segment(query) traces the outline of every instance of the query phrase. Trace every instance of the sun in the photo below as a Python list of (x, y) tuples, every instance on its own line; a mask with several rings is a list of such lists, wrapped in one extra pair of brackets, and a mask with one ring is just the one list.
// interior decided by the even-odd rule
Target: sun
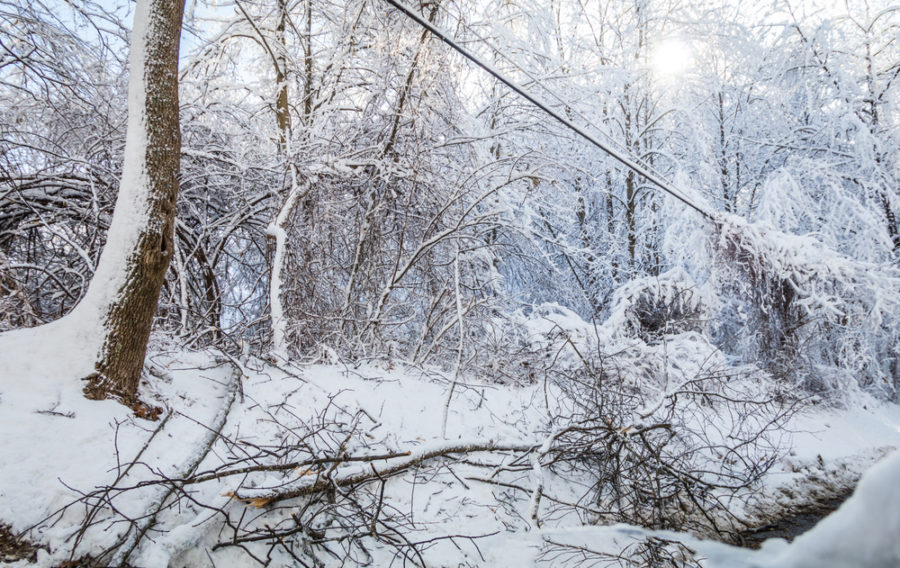
[(660, 78), (672, 78), (680, 76), (694, 66), (694, 52), (690, 43), (679, 38), (668, 38), (657, 44), (652, 50), (650, 58), (650, 63), (653, 74)]

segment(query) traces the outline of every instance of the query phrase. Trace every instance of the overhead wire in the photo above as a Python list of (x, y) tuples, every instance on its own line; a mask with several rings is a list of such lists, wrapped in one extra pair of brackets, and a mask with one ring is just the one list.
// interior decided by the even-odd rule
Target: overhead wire
[[(529, 93), (526, 89), (462, 46), (437, 27), (399, 0), (383, 0), (426, 29), (434, 36), (515, 92), (556, 120), (623, 165), (642, 176), (658, 188), (711, 221), (716, 218), (714, 213), (703, 206), (695, 203), (680, 191), (669, 183), (660, 175), (627, 155), (627, 151), (613, 148), (571, 121)], [(573, 108), (545, 87), (542, 86), (563, 104)], [(517, 64), (513, 64), (541, 86), (535, 79)], [(578, 116), (596, 128), (597, 128), (579, 112)]]
[[(458, 27), (474, 37), (482, 44), (486, 46), (528, 78), (531, 82), (542, 89), (590, 127), (610, 144), (624, 154), (629, 155), (629, 150), (604, 129), (583, 113), (573, 104), (564, 98), (552, 88), (547, 86), (543, 80), (535, 76), (506, 52), (495, 45), (487, 38), (477, 32), (469, 25), (464, 23), (461, 19), (450, 12), (442, 3), (439, 8), (449, 16), (456, 17)], [(661, 179), (665, 179), (665, 175), (638, 157), (629, 156), (634, 162)], [(669, 188), (684, 196), (686, 192), (669, 182)]]
[[(612, 145), (623, 152), (628, 152), (627, 148), (576, 108), (571, 102), (565, 99), (554, 90), (546, 85), (543, 80), (535, 76), (531, 72), (503, 50), (499, 48), (488, 39), (474, 30), (471, 25), (465, 24), (461, 19), (457, 18), (457, 26), (477, 39), (482, 44), (488, 47), (496, 54), (505, 60), (528, 78), (531, 82), (542, 89), (587, 124)], [(658, 172), (638, 158), (631, 157), (635, 162), (640, 164), (648, 170), (662, 176)], [(454, 16), (443, 4), (439, 7), (449, 16)]]

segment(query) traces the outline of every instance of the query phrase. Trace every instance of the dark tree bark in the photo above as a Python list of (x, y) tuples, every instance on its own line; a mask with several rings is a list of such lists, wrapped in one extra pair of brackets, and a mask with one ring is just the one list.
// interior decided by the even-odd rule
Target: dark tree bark
[(278, 91), (276, 102), (276, 119), (279, 131), (279, 146), (281, 151), (287, 154), (289, 141), (292, 130), (289, 102), (287, 67), (287, 49), (285, 33), (288, 19), (288, 8), (286, 0), (277, 0), (278, 19), (275, 30), (277, 54), (274, 61)]
[(162, 284), (173, 253), (173, 232), (180, 160), (180, 138), (178, 92), (178, 56), (184, 0), (138, 0), (130, 57), (128, 133), (121, 184), (107, 243), (85, 300), (88, 308), (97, 310), (103, 341), (97, 357), (96, 372), (89, 377), (85, 392), (89, 398), (119, 398), (127, 403), (134, 402), (141, 374), (152, 322)]

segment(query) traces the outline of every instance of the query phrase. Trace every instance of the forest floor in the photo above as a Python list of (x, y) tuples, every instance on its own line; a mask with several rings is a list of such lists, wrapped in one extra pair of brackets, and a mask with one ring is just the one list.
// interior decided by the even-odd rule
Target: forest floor
[[(546, 426), (545, 385), (505, 386), (471, 381), (458, 384), (448, 406), (449, 378), (439, 371), (377, 363), (352, 367), (341, 365), (297, 365), (252, 358), (244, 362), (229, 360), (216, 352), (157, 351), (150, 356), (150, 380), (142, 386), (141, 398), (163, 410), (156, 422), (140, 418), (116, 402), (84, 400), (77, 383), (47, 380), (40, 398), (24, 395), (25, 390), (0, 383), (0, 519), (1, 561), (11, 566), (72, 566), (111, 554), (104, 562), (140, 566), (250, 566), (259, 563), (290, 564), (296, 551), (261, 540), (236, 544), (229, 521), (265, 515), (273, 527), (290, 520), (295, 511), (253, 497), (284, 485), (283, 472), (257, 472), (258, 477), (223, 477), (194, 485), (187, 491), (173, 494), (154, 481), (178, 478), (254, 462), (248, 458), (294, 445), (297, 452), (314, 441), (320, 449), (344, 455), (392, 454), (391, 460), (419, 460), (380, 487), (378, 504), (386, 531), (389, 524), (419, 546), (414, 554), (404, 543), (364, 536), (359, 548), (343, 549), (344, 559), (327, 553), (320, 556), (324, 565), (363, 564), (382, 566), (423, 563), (430, 566), (522, 566), (579, 564), (585, 557), (613, 559), (646, 537), (663, 543), (683, 542), (710, 566), (769, 565), (763, 560), (783, 550), (770, 541), (760, 554), (740, 565), (732, 549), (686, 535), (627, 526), (593, 527), (567, 505), (583, 499), (586, 488), (563, 483), (547, 471), (537, 528), (529, 520), (533, 471), (524, 467), (517, 480), (504, 486), (485, 482), (484, 453), (453, 453), (453, 459), (429, 459), (452, 447), (534, 447)], [(810, 406), (791, 420), (785, 455), (738, 513), (758, 527), (809, 504), (823, 502), (853, 487), (862, 472), (900, 443), (900, 406), (863, 399), (842, 409)], [(374, 464), (334, 463), (328, 474), (335, 478), (359, 474)], [(311, 468), (293, 473), (298, 480), (313, 473)], [(220, 520), (225, 509), (233, 511), (227, 523)], [(501, 458), (513, 462), (513, 450)]]

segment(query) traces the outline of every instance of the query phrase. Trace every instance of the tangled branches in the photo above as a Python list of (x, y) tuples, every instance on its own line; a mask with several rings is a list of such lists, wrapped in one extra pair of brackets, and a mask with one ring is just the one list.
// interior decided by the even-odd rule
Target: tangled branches
[[(574, 339), (560, 327), (554, 339), (556, 354), (553, 363), (545, 369), (545, 388), (559, 392), (547, 398), (557, 401), (550, 418), (558, 432), (555, 459), (544, 464), (556, 468), (558, 475), (586, 480), (590, 488), (579, 499), (581, 517), (586, 523), (628, 523), (655, 529), (687, 530), (706, 536), (720, 537), (735, 533), (742, 525), (732, 512), (781, 455), (783, 426), (799, 407), (802, 399), (754, 367), (730, 367), (723, 354), (698, 333), (691, 331), (655, 336), (652, 343), (645, 343), (640, 332), (621, 337), (604, 335), (609, 330), (597, 329), (596, 336)], [(610, 345), (619, 347), (617, 351), (606, 353)], [(696, 311), (686, 310), (694, 320)]]
[[(479, 540), (501, 530), (528, 531), (578, 519), (581, 524), (624, 522), (652, 528), (681, 528), (708, 536), (733, 530), (732, 500), (739, 502), (777, 458), (778, 440), (770, 434), (790, 414), (794, 404), (784, 393), (750, 385), (763, 378), (721, 371), (714, 363), (678, 375), (671, 364), (651, 371), (658, 362), (646, 351), (589, 357), (561, 334), (563, 346), (582, 357), (560, 357), (542, 373), (554, 401), (549, 422), (528, 424), (521, 438), (486, 436), (475, 440), (401, 439), (385, 413), (371, 413), (358, 403), (348, 404), (340, 389), (326, 391), (292, 372), (291, 366), (250, 369), (247, 362), (230, 361), (237, 375), (255, 375), (228, 421), (228, 400), (216, 422), (193, 422), (208, 434), (180, 466), (165, 467), (153, 460), (174, 422), (187, 420), (182, 412), (168, 415), (131, 463), (123, 463), (113, 482), (83, 493), (75, 504), (84, 506), (83, 522), (71, 529), (71, 562), (83, 557), (109, 566), (139, 563), (162, 549), (172, 562), (194, 563), (193, 554), (219, 554), (265, 565), (282, 562), (311, 567), (334, 563), (383, 565), (395, 561), (416, 566), (432, 565), (432, 556), (454, 546), (478, 566)], [(653, 348), (662, 353), (668, 341), (672, 356), (701, 340), (692, 331), (666, 339)], [(647, 547), (637, 554), (663, 558), (672, 547)], [(460, 530), (460, 511), (478, 519), (478, 523)], [(648, 365), (642, 380), (635, 358)], [(670, 381), (650, 381), (669, 372)], [(283, 370), (281, 382), (269, 377)]]
[(573, 373), (563, 385), (571, 394), (566, 410), (558, 419), (570, 425), (559, 439), (567, 466), (592, 480), (592, 490), (583, 496), (595, 509), (602, 511), (593, 521), (630, 523), (652, 528), (687, 529), (706, 534), (732, 531), (729, 508), (725, 502), (748, 491), (779, 458), (778, 439), (772, 436), (795, 408), (777, 394), (764, 395), (740, 385), (741, 377), (712, 372), (680, 382), (654, 401), (629, 388), (620, 377), (601, 370), (599, 374)]
[[(301, 416), (289, 400), (274, 404), (262, 404), (247, 397), (258, 428), (248, 436), (241, 433), (239, 425), (228, 428), (223, 420), (208, 427), (208, 439), (173, 476), (143, 457), (165, 428), (172, 414), (166, 416), (131, 463), (123, 464), (113, 483), (85, 493), (54, 516), (58, 523), (66, 510), (78, 504), (84, 508), (83, 520), (70, 536), (69, 563), (126, 566), (145, 557), (140, 555), (151, 548), (165, 548), (174, 557), (189, 553), (200, 539), (210, 554), (235, 548), (260, 565), (269, 565), (274, 558), (289, 559), (298, 566), (321, 566), (329, 559), (348, 564), (380, 564), (386, 558), (397, 558), (417, 566), (425, 566), (424, 551), (444, 540), (460, 547), (467, 542), (477, 554), (476, 540), (486, 534), (425, 534), (414, 521), (412, 508), (403, 511), (393, 479), (403, 475), (428, 476), (431, 467), (477, 452), (529, 452), (535, 445), (487, 440), (437, 444), (404, 452), (373, 448), (373, 433), (382, 425), (362, 409), (348, 409), (337, 403), (340, 394), (328, 396), (328, 404), (313, 416)], [(219, 416), (227, 417), (231, 396)]]
[(601, 551), (579, 544), (561, 542), (548, 537), (539, 557), (541, 561), (550, 565), (557, 565), (605, 568), (700, 568), (694, 551), (683, 543), (654, 536), (638, 538), (618, 552)]

